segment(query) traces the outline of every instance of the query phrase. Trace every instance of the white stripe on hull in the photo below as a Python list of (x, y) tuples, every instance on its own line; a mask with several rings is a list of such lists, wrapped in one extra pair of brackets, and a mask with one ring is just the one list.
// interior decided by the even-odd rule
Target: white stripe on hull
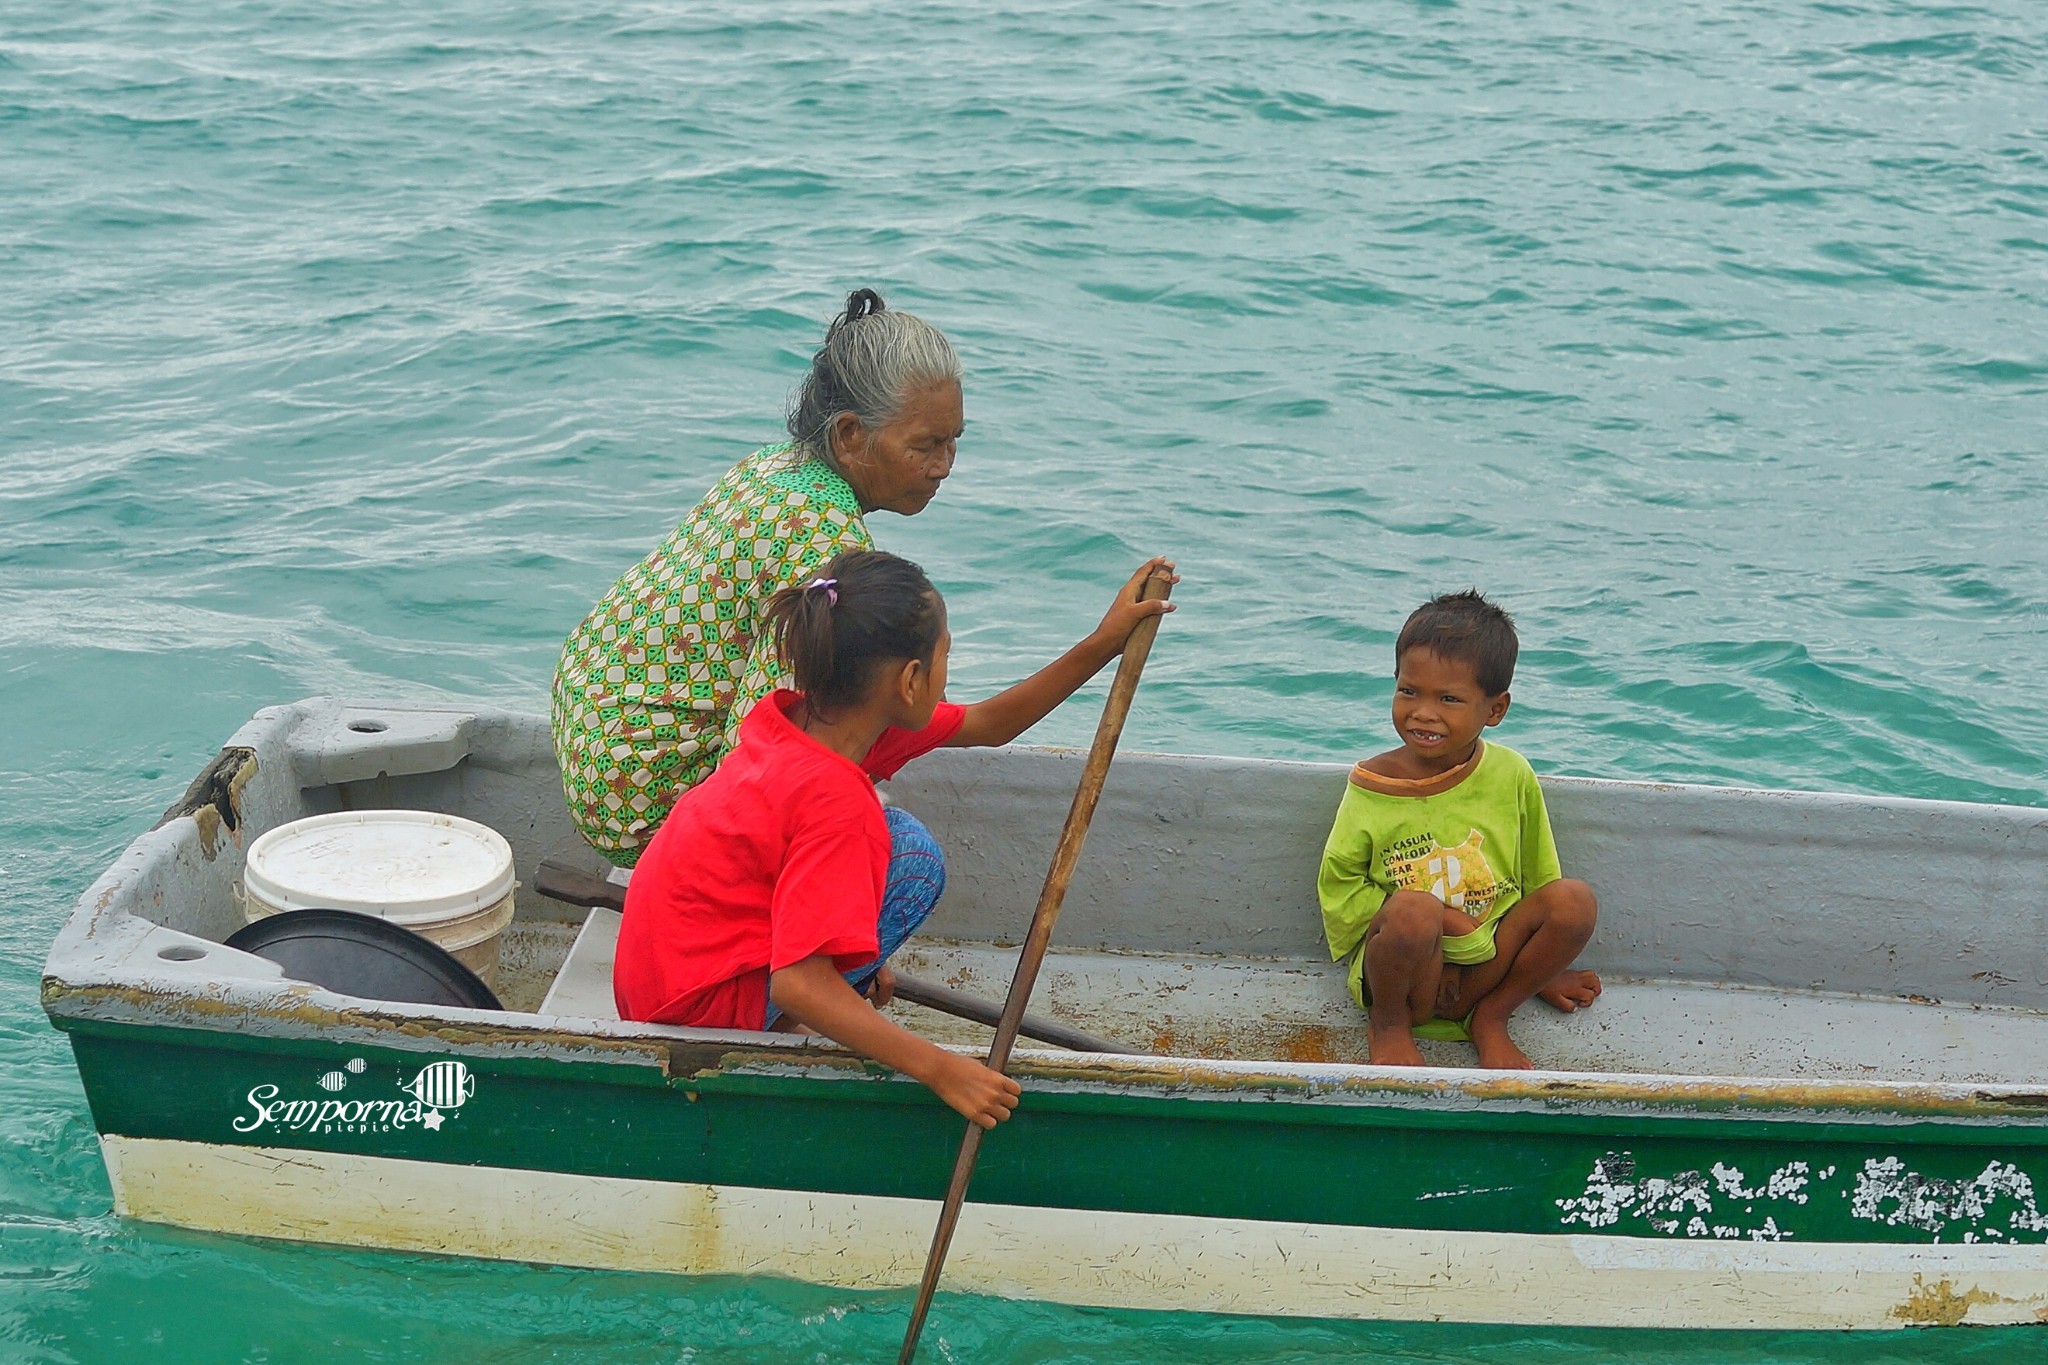
[[(1512, 1234), (1355, 1227), (969, 1203), (961, 1220), (943, 1282), (948, 1289), (1089, 1306), (1328, 1318), (1672, 1328), (1862, 1329), (2048, 1321), (2048, 1246), (1692, 1242), (1571, 1234)], [(856, 1290), (913, 1286), (921, 1270), (937, 1208), (936, 1201), (638, 1180), (350, 1155), (104, 1136), (102, 1142), (119, 1212), (134, 1218), (227, 1233), (610, 1269), (695, 1274), (771, 1274)]]

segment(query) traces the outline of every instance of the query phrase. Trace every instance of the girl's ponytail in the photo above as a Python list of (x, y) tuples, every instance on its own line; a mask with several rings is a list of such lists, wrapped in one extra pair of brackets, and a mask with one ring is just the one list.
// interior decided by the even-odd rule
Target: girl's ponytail
[(882, 551), (852, 551), (837, 556), (808, 582), (777, 591), (765, 607), (764, 622), (773, 631), (784, 666), (816, 710), (856, 704), (865, 698), (876, 669), (892, 660), (918, 659), (929, 663), (943, 627), (943, 603), (919, 565)]

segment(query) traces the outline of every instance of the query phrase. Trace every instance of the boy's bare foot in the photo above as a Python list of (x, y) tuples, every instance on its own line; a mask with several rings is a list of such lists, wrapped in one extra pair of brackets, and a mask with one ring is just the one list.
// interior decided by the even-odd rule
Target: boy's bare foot
[(1596, 973), (1590, 970), (1574, 969), (1561, 972), (1537, 992), (1539, 998), (1561, 1012), (1570, 1013), (1590, 1005), (1601, 994), (1602, 986)]
[(1476, 1048), (1481, 1067), (1489, 1069), (1534, 1069), (1534, 1064), (1511, 1039), (1507, 1031), (1505, 1020), (1490, 1022), (1475, 1014), (1470, 1025), (1470, 1037)]
[(1369, 1029), (1369, 1063), (1375, 1065), (1408, 1066), (1424, 1066), (1426, 1063), (1411, 1033), (1407, 1030)]

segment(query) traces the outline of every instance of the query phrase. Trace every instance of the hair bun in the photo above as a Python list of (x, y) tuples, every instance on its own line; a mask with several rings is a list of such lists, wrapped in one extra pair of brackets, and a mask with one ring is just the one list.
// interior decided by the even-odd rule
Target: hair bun
[(871, 315), (885, 311), (885, 305), (880, 295), (872, 289), (862, 288), (852, 292), (849, 296), (844, 314), (844, 321), (851, 323)]

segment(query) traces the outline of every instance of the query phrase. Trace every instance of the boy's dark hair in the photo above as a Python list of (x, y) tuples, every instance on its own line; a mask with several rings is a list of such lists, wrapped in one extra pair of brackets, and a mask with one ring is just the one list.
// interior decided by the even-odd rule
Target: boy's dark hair
[(1396, 666), (1409, 650), (1419, 648), (1471, 666), (1484, 693), (1494, 697), (1510, 689), (1518, 653), (1518, 638), (1513, 620), (1509, 614), (1473, 589), (1439, 596), (1416, 610), (1406, 621), (1396, 643)]
[(918, 564), (882, 551), (849, 551), (834, 558), (806, 583), (785, 588), (772, 595), (762, 614), (765, 628), (773, 630), (781, 657), (799, 689), (817, 709), (856, 704), (864, 698), (876, 668), (890, 660), (918, 659), (929, 663), (944, 624), (943, 601)]

